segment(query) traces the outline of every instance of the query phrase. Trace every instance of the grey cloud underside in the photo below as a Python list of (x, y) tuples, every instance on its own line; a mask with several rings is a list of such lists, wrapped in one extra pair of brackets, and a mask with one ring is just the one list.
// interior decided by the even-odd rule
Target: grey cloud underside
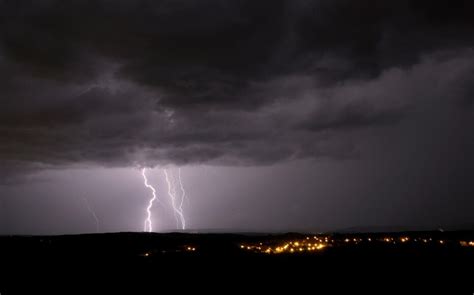
[(471, 117), (474, 88), (471, 83), (474, 71), (472, 1), (334, 1), (105, 1), (0, 1), (0, 90), (2, 106), (0, 112), (0, 161), (6, 175), (21, 170), (89, 163), (111, 166), (204, 163), (220, 165), (269, 164), (290, 159), (327, 157), (344, 158), (360, 154), (358, 146), (373, 134), (371, 130), (385, 128), (416, 117), (427, 106), (456, 105), (459, 109), (457, 115)]

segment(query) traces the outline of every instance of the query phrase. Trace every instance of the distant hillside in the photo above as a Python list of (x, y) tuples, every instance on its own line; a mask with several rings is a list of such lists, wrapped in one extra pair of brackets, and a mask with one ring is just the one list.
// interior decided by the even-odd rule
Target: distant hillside
[(362, 226), (350, 227), (333, 231), (339, 233), (358, 233), (395, 232), (425, 231), (436, 231), (440, 230), (445, 231), (469, 231), (474, 230), (474, 224), (465, 224), (463, 225), (455, 225), (434, 227), (422, 226)]

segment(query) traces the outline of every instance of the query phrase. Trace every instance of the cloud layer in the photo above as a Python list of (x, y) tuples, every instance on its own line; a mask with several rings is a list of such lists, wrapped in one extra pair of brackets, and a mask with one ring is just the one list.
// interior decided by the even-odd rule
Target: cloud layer
[(396, 125), (405, 120), (415, 125), (418, 117), (454, 106), (456, 116), (472, 118), (474, 65), (474, 21), (470, 13), (474, 8), (472, 1), (348, 1), (288, 1), (219, 1), (215, 0), (199, 1), (4, 1), (0, 3), (0, 159), (5, 177), (34, 169), (85, 164), (112, 166), (209, 163), (219, 165), (260, 165), (293, 159), (326, 157), (337, 158), (352, 157), (363, 152), (362, 146), (381, 129)]

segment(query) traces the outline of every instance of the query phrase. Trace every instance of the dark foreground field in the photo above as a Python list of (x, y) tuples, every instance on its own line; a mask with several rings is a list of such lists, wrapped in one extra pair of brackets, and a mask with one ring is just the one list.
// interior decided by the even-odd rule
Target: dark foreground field
[(261, 288), (266, 291), (287, 287), (314, 290), (327, 289), (362, 290), (366, 293), (386, 290), (380, 294), (397, 290), (406, 291), (416, 288), (424, 294), (433, 294), (429, 289), (448, 288), (448, 294), (471, 294), (474, 290), (474, 232), (410, 232), (404, 233), (350, 234), (283, 234), (279, 235), (205, 234), (180, 234), (119, 233), (63, 236), (0, 236), (0, 262), (2, 273), (0, 280), (0, 294), (25, 293), (29, 294), (59, 292), (66, 294), (79, 290), (93, 293), (90, 288), (105, 287), (108, 293), (115, 290), (137, 293), (144, 288), (153, 289), (158, 294), (170, 289), (180, 293), (185, 290), (204, 291), (213, 289), (225, 294), (240, 291), (245, 292), (246, 288)]

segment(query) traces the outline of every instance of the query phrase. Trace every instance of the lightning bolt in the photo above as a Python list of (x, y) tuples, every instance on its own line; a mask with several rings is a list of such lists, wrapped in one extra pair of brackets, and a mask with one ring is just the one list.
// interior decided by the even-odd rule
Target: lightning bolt
[(165, 178), (168, 188), (168, 194), (171, 200), (171, 205), (174, 211), (175, 216), (177, 224), (177, 227), (179, 227), (179, 223), (181, 223), (181, 229), (183, 229), (184, 230), (186, 225), (184, 215), (182, 211), (182, 200), (180, 206), (176, 206), (176, 192), (174, 188), (171, 183), (170, 178), (166, 169), (163, 170), (165, 177)]
[(168, 188), (168, 194), (170, 198), (171, 202), (171, 205), (173, 209), (174, 216), (176, 220), (176, 226), (179, 227), (179, 221), (177, 213), (178, 211), (175, 203), (176, 201), (176, 199), (175, 194), (176, 194), (174, 186), (172, 184), (169, 176), (166, 169), (163, 170), (165, 177), (165, 178)]
[(144, 231), (147, 232), (152, 232), (153, 229), (152, 226), (151, 214), (152, 216), (151, 210), (153, 203), (157, 198), (156, 193), (156, 191), (154, 187), (148, 183), (148, 180), (146, 174), (146, 168), (143, 168), (141, 173), (143, 177), (145, 187), (146, 187), (151, 190), (153, 196), (149, 201), (147, 208), (146, 207), (147, 216), (144, 223)]
[(95, 221), (96, 227), (96, 232), (99, 232), (100, 224), (99, 220), (95, 212), (90, 205), (88, 199), (87, 200), (84, 196), (83, 198), (84, 202), (88, 210), (91, 214), (93, 217)]
[[(176, 178), (173, 177), (173, 174), (169, 174), (167, 169), (163, 169), (163, 171), (168, 188), (167, 193), (170, 198), (173, 211), (176, 221), (177, 228), (186, 229), (186, 221), (183, 212), (183, 207), (186, 196), (186, 191), (185, 191), (181, 177), (181, 170), (179, 167), (178, 172), (178, 180), (181, 191), (181, 198), (178, 203), (177, 193), (175, 186), (176, 182)], [(142, 168), (141, 173), (143, 177), (145, 187), (151, 190), (152, 194), (152, 197), (149, 201), (146, 211), (147, 215), (144, 224), (144, 232), (152, 232), (153, 229), (152, 224), (152, 214), (151, 210), (153, 206), (153, 202), (156, 201), (161, 202), (157, 197), (157, 193), (155, 188), (149, 183), (146, 174), (146, 168)]]
[[(181, 196), (181, 200), (179, 208), (180, 212), (183, 213), (183, 204), (186, 197), (186, 192), (183, 185), (181, 177), (181, 168), (178, 168), (178, 179), (181, 191), (182, 192)], [(184, 218), (182, 219), (183, 223), (183, 229), (185, 229), (185, 224), (186, 222)]]

